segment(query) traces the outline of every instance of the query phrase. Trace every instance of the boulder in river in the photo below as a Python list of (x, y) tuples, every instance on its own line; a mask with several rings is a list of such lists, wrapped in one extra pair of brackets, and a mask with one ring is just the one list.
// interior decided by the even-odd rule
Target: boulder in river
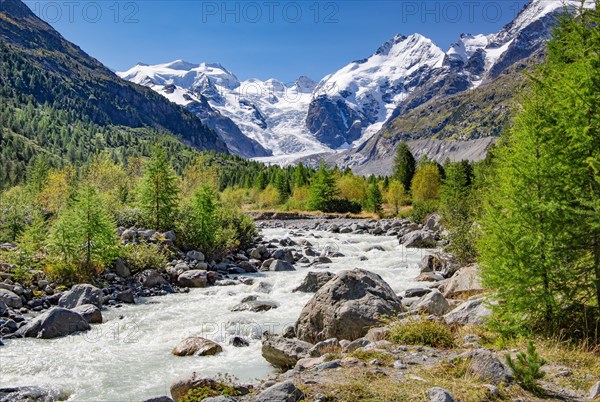
[(192, 336), (194, 337), (189, 337), (180, 342), (172, 351), (173, 354), (177, 356), (188, 356), (192, 355), (199, 356), (208, 356), (217, 354), (222, 352), (222, 347), (218, 344), (210, 340), (196, 336)]
[(0, 288), (0, 301), (3, 301), (6, 305), (7, 306), (13, 308), (21, 308), (22, 306), (22, 301), (20, 297), (16, 294), (13, 292), (9, 290)]
[(296, 324), (296, 333), (299, 339), (309, 342), (314, 343), (331, 338), (344, 339), (352, 341), (365, 335), (370, 328), (379, 324), (384, 316), (404, 311), (401, 301), (388, 284), (378, 275), (371, 272), (359, 269), (341, 272), (320, 288), (310, 301), (304, 307)]
[(318, 291), (319, 289), (335, 276), (333, 273), (324, 271), (318, 272), (310, 271), (306, 276), (302, 282), (298, 287), (293, 290), (293, 292), (305, 292), (310, 293)]
[(285, 271), (295, 271), (295, 269), (292, 264), (286, 261), (282, 260), (273, 260), (269, 266), (269, 271), (274, 271), (278, 272)]
[(277, 368), (286, 369), (293, 368), (300, 359), (310, 357), (310, 350), (313, 346), (312, 344), (296, 339), (285, 338), (282, 336), (265, 333), (262, 338), (262, 356), (270, 363)]
[(406, 248), (424, 248), (429, 249), (437, 247), (437, 241), (432, 233), (424, 230), (417, 230), (408, 233), (402, 237), (401, 242)]
[(277, 308), (278, 306), (276, 303), (267, 301), (253, 300), (249, 300), (235, 306), (230, 310), (233, 312), (245, 311), (258, 312), (269, 311), (269, 310)]
[(36, 317), (20, 328), (16, 333), (18, 336), (29, 337), (35, 337), (45, 339), (54, 338), (68, 335), (76, 332), (89, 330), (91, 328), (89, 324), (79, 313), (60, 307), (55, 307)]
[(98, 307), (92, 304), (83, 304), (85, 305), (77, 306), (71, 310), (81, 315), (88, 323), (93, 324), (98, 323), (102, 323), (103, 321), (102, 313)]
[(203, 270), (190, 270), (186, 271), (179, 275), (178, 280), (179, 285), (184, 287), (197, 288), (201, 288), (206, 287), (207, 281), (207, 271)]
[(67, 309), (72, 309), (78, 306), (89, 304), (95, 305), (96, 307), (101, 308), (102, 306), (103, 295), (101, 290), (89, 284), (79, 284), (74, 286), (68, 291), (62, 294), (58, 303), (59, 306)]

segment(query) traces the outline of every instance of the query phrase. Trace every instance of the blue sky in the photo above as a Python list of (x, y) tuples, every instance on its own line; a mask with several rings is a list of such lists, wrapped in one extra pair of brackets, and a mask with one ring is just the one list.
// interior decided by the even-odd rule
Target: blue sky
[(430, 38), (445, 50), (463, 33), (489, 33), (497, 31), (505, 24), (511, 21), (527, 0), (413, 1), (406, 0), (390, 1), (204, 1), (200, 0), (86, 1), (69, 0), (61, 1), (32, 0), (26, 2), (35, 12), (67, 38), (111, 68), (120, 71), (125, 70), (138, 62), (154, 64), (181, 59), (191, 62), (219, 62), (242, 79), (254, 77), (262, 79), (273, 78), (289, 83), (302, 74), (317, 80), (350, 62), (370, 55), (384, 42), (398, 33), (407, 34), (418, 32)]

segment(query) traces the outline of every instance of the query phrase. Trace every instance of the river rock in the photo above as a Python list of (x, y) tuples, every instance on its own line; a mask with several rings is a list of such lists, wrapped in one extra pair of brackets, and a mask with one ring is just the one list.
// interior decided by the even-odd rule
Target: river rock
[(147, 399), (146, 399), (141, 402), (173, 402), (173, 399), (167, 396), (157, 396), (159, 397), (154, 397)]
[(285, 338), (281, 336), (264, 333), (262, 339), (262, 356), (270, 363), (277, 368), (286, 369), (293, 368), (299, 359), (310, 357), (310, 352), (309, 352), (313, 345), (295, 338), (293, 339)]
[(292, 264), (286, 261), (282, 260), (273, 260), (269, 266), (269, 271), (281, 272), (282, 271), (295, 271), (295, 269)]
[(103, 319), (101, 311), (97, 306), (90, 304), (83, 304), (85, 305), (77, 306), (71, 310), (79, 314), (90, 324), (101, 323), (103, 322)]
[(303, 309), (296, 324), (296, 333), (299, 339), (309, 342), (314, 343), (331, 338), (354, 340), (366, 335), (370, 327), (377, 326), (383, 316), (405, 311), (400, 300), (391, 288), (379, 275), (360, 269), (355, 269), (350, 271), (342, 271), (323, 286), (316, 293)]
[(293, 264), (295, 260), (294, 259), (292, 251), (289, 249), (277, 249), (271, 254), (271, 258), (278, 260), (282, 260), (287, 262), (291, 264)]
[(431, 249), (437, 247), (437, 242), (433, 234), (427, 231), (421, 230), (417, 230), (408, 233), (401, 238), (401, 243), (404, 247), (409, 248), (420, 248)]
[(246, 311), (257, 312), (261, 312), (266, 311), (277, 308), (278, 306), (276, 303), (267, 301), (252, 300), (244, 302), (235, 306), (230, 310), (233, 312)]
[(162, 285), (167, 284), (167, 282), (162, 276), (159, 271), (153, 269), (145, 270), (136, 276), (136, 280), (140, 283), (142, 287), (146, 288), (150, 288)]
[(194, 251), (189, 251), (186, 255), (187, 259), (194, 261), (196, 261), (203, 262), (205, 259), (205, 257), (203, 253), (199, 251), (193, 250)]
[(135, 297), (133, 292), (131, 289), (127, 289), (123, 291), (121, 291), (116, 293), (115, 297), (118, 302), (129, 304), (134, 304), (135, 302)]
[(406, 290), (404, 296), (405, 298), (420, 297), (421, 297), (431, 292), (431, 288), (412, 288)]
[(444, 288), (444, 297), (451, 298), (469, 296), (483, 292), (484, 290), (481, 284), (478, 267), (475, 263), (471, 265), (467, 266), (460, 269), (452, 276)]
[(458, 356), (458, 358), (467, 360), (471, 362), (468, 372), (479, 379), (484, 382), (488, 382), (494, 385), (498, 385), (502, 383), (508, 384), (512, 382), (512, 373), (496, 356), (492, 351), (485, 349), (472, 349)]
[(333, 273), (320, 271), (318, 272), (310, 271), (306, 276), (302, 282), (293, 292), (302, 292), (311, 293), (316, 292), (324, 285), (335, 276)]
[(206, 287), (207, 281), (207, 271), (201, 270), (190, 270), (182, 273), (178, 278), (178, 282), (180, 286), (192, 288), (201, 288)]
[(423, 312), (433, 315), (438, 316), (442, 316), (450, 310), (450, 306), (448, 302), (440, 292), (436, 289), (423, 296), (412, 305), (411, 308), (412, 311)]
[(10, 290), (0, 288), (0, 301), (4, 302), (8, 307), (15, 308), (21, 308), (22, 306), (22, 301), (20, 297), (16, 294)]
[(72, 309), (78, 306), (89, 304), (94, 305), (100, 309), (102, 305), (103, 295), (101, 290), (89, 284), (80, 284), (74, 286), (60, 297), (58, 305), (63, 308)]
[(55, 338), (68, 335), (75, 332), (88, 330), (91, 328), (89, 324), (79, 313), (60, 307), (55, 307), (36, 317), (20, 328), (16, 333), (18, 336), (29, 337), (35, 337), (45, 339)]
[(182, 341), (172, 350), (172, 354), (179, 356), (188, 356), (192, 355), (199, 356), (209, 356), (217, 354), (222, 352), (222, 347), (218, 344), (210, 340), (200, 337), (196, 336), (192, 336), (187, 338)]
[(2, 300), (4, 299), (0, 299), (0, 316), (4, 316), (8, 314), (8, 307), (4, 301)]
[(201, 402), (238, 402), (238, 399), (232, 397), (226, 396), (217, 396), (215, 397), (203, 398)]
[(123, 278), (128, 278), (131, 276), (131, 272), (129, 268), (124, 260), (120, 258), (118, 258), (115, 262), (115, 273), (119, 276)]
[(319, 357), (327, 353), (337, 351), (341, 351), (341, 347), (337, 338), (332, 338), (327, 340), (319, 342), (312, 347), (309, 351), (310, 357)]
[(240, 336), (235, 336), (230, 339), (229, 344), (235, 347), (247, 347), (250, 345), (249, 341), (244, 338)]
[(448, 391), (442, 388), (436, 387), (432, 387), (427, 392), (429, 402), (455, 402), (454, 396)]
[(473, 324), (479, 325), (484, 323), (486, 318), (491, 315), (491, 311), (486, 304), (486, 298), (480, 298), (478, 299), (469, 300), (463, 303), (445, 315), (444, 318), (445, 322), (449, 325), (458, 324), (462, 325)]
[(23, 386), (21, 387), (12, 387), (0, 388), (0, 402), (51, 402), (67, 400), (70, 395), (58, 390), (45, 388), (34, 386)]
[(278, 383), (268, 388), (260, 393), (255, 400), (255, 402), (299, 402), (304, 400), (305, 396), (302, 391), (295, 386), (292, 381), (287, 381), (280, 383)]

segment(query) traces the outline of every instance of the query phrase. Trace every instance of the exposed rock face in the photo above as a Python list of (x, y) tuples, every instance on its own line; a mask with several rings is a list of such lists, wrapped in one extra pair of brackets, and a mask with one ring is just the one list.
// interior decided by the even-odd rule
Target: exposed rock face
[(333, 148), (338, 148), (345, 143), (349, 144), (358, 139), (362, 133), (362, 121), (365, 121), (365, 116), (350, 108), (347, 103), (342, 100), (332, 100), (325, 96), (319, 96), (310, 103), (306, 119), (306, 125), (310, 132), (314, 134), (315, 138), (321, 142)]
[(330, 280), (335, 276), (333, 273), (327, 272), (314, 272), (310, 271), (304, 279), (302, 283), (297, 288), (292, 291), (295, 292), (304, 292), (309, 293), (316, 292)]
[(314, 343), (331, 338), (354, 340), (366, 335), (369, 329), (379, 323), (382, 316), (403, 311), (401, 301), (386, 282), (379, 275), (363, 270), (355, 269), (351, 271), (344, 271), (334, 277), (316, 293), (303, 309), (296, 324), (296, 333), (299, 339), (309, 342)]
[(444, 318), (445, 322), (449, 325), (456, 324), (464, 325), (471, 324), (479, 325), (484, 323), (485, 319), (491, 314), (491, 311), (486, 304), (486, 298), (478, 298), (480, 299), (469, 300), (463, 303), (445, 315)]
[(8, 307), (14, 308), (18, 308), (22, 307), (22, 301), (20, 297), (11, 291), (6, 289), (1, 289), (0, 287), (0, 301), (4, 302)]
[(100, 310), (97, 306), (90, 304), (83, 304), (85, 305), (77, 306), (71, 310), (79, 314), (90, 324), (95, 323), (102, 323), (103, 319), (102, 314)]
[(55, 338), (68, 335), (76, 332), (89, 330), (91, 328), (89, 324), (81, 315), (76, 312), (59, 307), (55, 307), (38, 316), (19, 329), (16, 334), (25, 337), (35, 337), (45, 339)]
[(258, 402), (299, 402), (304, 400), (305, 396), (302, 391), (295, 386), (291, 381), (287, 381), (273, 385), (262, 392), (258, 395), (255, 401)]
[(453, 298), (461, 296), (468, 296), (480, 293), (484, 290), (481, 284), (481, 280), (479, 274), (479, 270), (476, 264), (473, 264), (462, 268), (455, 273), (444, 288), (444, 296), (448, 298)]
[(310, 350), (313, 345), (309, 343), (296, 339), (285, 338), (281, 336), (264, 333), (262, 339), (262, 356), (270, 363), (277, 368), (286, 369), (293, 368), (300, 359), (310, 357)]
[(222, 347), (218, 344), (210, 340), (200, 337), (195, 336), (193, 337), (189, 337), (180, 342), (172, 351), (173, 354), (177, 356), (189, 356), (193, 355), (198, 356), (209, 356), (217, 354), (222, 352)]
[(178, 282), (180, 286), (188, 287), (193, 288), (202, 288), (206, 286), (207, 282), (207, 271), (201, 270), (190, 270), (184, 272), (178, 276)]

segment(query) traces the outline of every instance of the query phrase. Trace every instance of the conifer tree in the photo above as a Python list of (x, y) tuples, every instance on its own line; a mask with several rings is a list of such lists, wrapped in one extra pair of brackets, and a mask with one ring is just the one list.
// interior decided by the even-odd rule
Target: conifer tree
[(309, 197), (307, 203), (308, 210), (319, 210), (324, 211), (328, 209), (335, 197), (337, 192), (333, 173), (329, 170), (324, 162), (322, 162), (312, 180), (309, 190)]
[(403, 184), (406, 194), (410, 191), (412, 182), (416, 169), (416, 162), (406, 142), (402, 141), (397, 148), (394, 161), (393, 178)]
[(165, 149), (161, 146), (157, 146), (145, 170), (140, 193), (140, 203), (149, 224), (156, 230), (167, 230), (172, 229), (174, 220), (177, 210), (179, 196), (178, 179), (172, 167), (167, 158)]
[(372, 212), (376, 213), (380, 213), (383, 211), (382, 207), (383, 201), (383, 197), (378, 185), (376, 181), (370, 184), (368, 193), (367, 202), (368, 209)]

